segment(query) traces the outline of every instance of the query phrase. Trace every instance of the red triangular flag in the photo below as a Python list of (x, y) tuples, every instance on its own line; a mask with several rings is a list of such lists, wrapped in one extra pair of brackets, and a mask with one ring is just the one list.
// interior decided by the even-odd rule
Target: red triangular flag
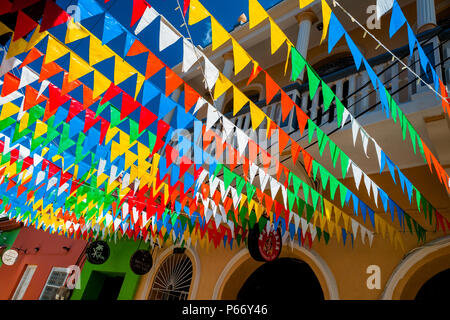
[(444, 112), (448, 114), (450, 117), (450, 105), (447, 91), (445, 86), (439, 78), (440, 88), (441, 94), (444, 99), (442, 99), (442, 106), (444, 110)]
[(183, 9), (183, 15), (186, 16), (187, 9), (188, 9), (190, 4), (190, 0), (184, 0)]
[(130, 28), (141, 18), (144, 13), (146, 8), (151, 6), (144, 0), (133, 0), (133, 10), (131, 19)]
[(66, 119), (66, 122), (68, 122), (71, 120), (81, 112), (85, 109), (84, 108), (82, 104), (78, 101), (74, 99), (72, 99), (71, 102), (68, 115)]
[(112, 83), (111, 82), (110, 86), (104, 95), (100, 103), (102, 105), (109, 101), (110, 100), (115, 97), (123, 91)]
[(266, 72), (266, 104), (270, 104), (270, 103), (273, 98), (277, 93), (280, 89), (280, 88)]
[(43, 16), (41, 23), (40, 32), (43, 32), (51, 28), (67, 22), (71, 18), (70, 15), (61, 8), (53, 1), (47, 1), (44, 11)]
[(140, 103), (134, 100), (133, 97), (132, 97), (125, 93), (123, 93), (122, 98), (122, 102), (121, 115), (120, 119), (122, 120), (129, 115), (134, 111), (140, 106)]
[(85, 109), (89, 107), (93, 104), (101, 98), (99, 97), (98, 97), (94, 99), (93, 96), (93, 91), (88, 87), (83, 85), (83, 105)]
[(85, 133), (86, 132), (98, 122), (101, 118), (102, 117), (96, 117), (96, 113), (89, 109), (86, 109), (85, 124), (83, 132)]
[(157, 119), (157, 116), (149, 110), (143, 106), (141, 106), (140, 120), (139, 123), (139, 133), (140, 133), (144, 130), (150, 125)]
[(252, 70), (252, 72), (247, 83), (247, 86), (254, 80), (263, 69), (259, 66), (256, 68), (256, 71), (253, 67)]
[(1, 93), (1, 96), (4, 97), (18, 90), (19, 85), (20, 83), (20, 79), (9, 72), (5, 74), (4, 79), (3, 85)]
[(38, 24), (21, 10), (19, 10), (17, 17), (14, 33), (13, 41), (15, 41), (23, 37), (33, 30)]
[(61, 93), (60, 89), (55, 86), (51, 84), (49, 86), (49, 99), (46, 105), (45, 112), (43, 120), (44, 121), (48, 120), (51, 116), (55, 114), (57, 110), (61, 105), (65, 103), (71, 99), (71, 97), (67, 95), (61, 95)]
[(294, 103), (290, 97), (283, 91), (281, 91), (281, 99), (282, 117), (282, 121), (284, 122), (294, 106)]

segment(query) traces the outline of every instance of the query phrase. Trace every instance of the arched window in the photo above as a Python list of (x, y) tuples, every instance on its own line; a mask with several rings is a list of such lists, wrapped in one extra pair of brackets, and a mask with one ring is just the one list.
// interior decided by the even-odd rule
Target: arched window
[(193, 268), (192, 263), (189, 257), (183, 253), (183, 254), (178, 253), (176, 254), (172, 254), (162, 262), (155, 276), (152, 288), (149, 295), (149, 300), (185, 300), (188, 298), (190, 287), (192, 280)]

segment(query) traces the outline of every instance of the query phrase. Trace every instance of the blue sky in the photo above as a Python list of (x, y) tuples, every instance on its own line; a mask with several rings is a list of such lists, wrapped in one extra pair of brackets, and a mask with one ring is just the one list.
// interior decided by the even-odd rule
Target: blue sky
[[(248, 0), (200, 0), (203, 6), (229, 31), (231, 31), (237, 23), (238, 17), (243, 13), (245, 13), (248, 19)], [(183, 20), (179, 10), (174, 11), (178, 5), (176, 0), (146, 0), (152, 6), (178, 29), (183, 35), (187, 37), (186, 26), (180, 27), (183, 23)], [(211, 41), (211, 34), (210, 19), (208, 18), (194, 25), (188, 27), (195, 45), (207, 46)], [(259, 0), (259, 2), (266, 10), (283, 0)], [(183, 5), (183, 0), (178, 0), (182, 7)], [(189, 13), (189, 9), (185, 19), (187, 20)]]

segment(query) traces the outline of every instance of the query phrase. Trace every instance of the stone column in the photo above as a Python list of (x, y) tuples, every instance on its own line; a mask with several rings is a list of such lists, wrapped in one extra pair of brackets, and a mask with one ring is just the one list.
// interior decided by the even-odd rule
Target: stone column
[[(222, 72), (222, 73), (226, 78), (230, 79), (231, 76), (232, 78), (233, 72), (234, 63), (233, 56), (233, 52), (229, 52), (223, 55), (224, 62), (224, 66)], [(215, 103), (215, 104), (217, 108), (220, 112), (223, 112), (223, 105), (227, 95), (225, 92), (221, 97), (219, 97)]]
[[(296, 44), (296, 48), (302, 56), (306, 59), (307, 57), (307, 51), (308, 51), (311, 28), (312, 25), (317, 19), (316, 15), (310, 11), (305, 11), (298, 14), (296, 18), (299, 24), (299, 28), (297, 40)], [(299, 79), (303, 80), (304, 70), (303, 70), (299, 77)]]
[(436, 14), (434, 0), (416, 0), (417, 8), (417, 32), (420, 33), (433, 28), (436, 27)]

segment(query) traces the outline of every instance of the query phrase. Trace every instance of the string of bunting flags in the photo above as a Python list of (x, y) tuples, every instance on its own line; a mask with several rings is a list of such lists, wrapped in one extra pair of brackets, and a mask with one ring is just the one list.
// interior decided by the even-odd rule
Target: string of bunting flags
[[(71, 20), (69, 15), (52, 1), (47, 1), (41, 23), (17, 27), (2, 59), (1, 78), (0, 148), (1, 152), (0, 167), (1, 211), (7, 212), (9, 217), (48, 231), (75, 237), (91, 238), (119, 233), (129, 237), (188, 243), (199, 241), (202, 247), (236, 242), (246, 241), (247, 231), (257, 222), (262, 229), (270, 224), (280, 225), (283, 233), (288, 231), (292, 243), (296, 234), (301, 245), (323, 235), (326, 244), (335, 233), (338, 242), (351, 234), (352, 244), (359, 228), (363, 244), (367, 235), (371, 246), (374, 233), (342, 211), (352, 198), (354, 214), (358, 216), (358, 203), (364, 220), (368, 212), (375, 230), (385, 238), (386, 230), (393, 246), (405, 249), (400, 233), (360, 200), (303, 149), (246, 97), (235, 104), (236, 113), (249, 102), (254, 131), (266, 120), (268, 131), (277, 130), (281, 153), (291, 140), (294, 164), (301, 150), (310, 176), (315, 177), (320, 169), (322, 186), (325, 191), (329, 179), (331, 200), (339, 186), (342, 210), (336, 206), (291, 172), (203, 98), (161, 61), (164, 57), (174, 66), (179, 60), (185, 73), (198, 61), (198, 49), (185, 39), (178, 36), (164, 24), (156, 11), (144, 1), (133, 1), (133, 6), (117, 5), (118, 1), (109, 1), (110, 14), (90, 0), (79, 0), (82, 16), (79, 23)], [(380, 195), (386, 213), (388, 202), (393, 220), (395, 207), (400, 223), (415, 231), (419, 239), (425, 241), (426, 230), (406, 213), (380, 188), (364, 174), (365, 184), (371, 186), (375, 199)], [(244, 95), (201, 53), (205, 66), (205, 86), (219, 96), (232, 87), (234, 96)], [(307, 124), (310, 142), (316, 130), (322, 154), (328, 140), (334, 166), (340, 153), (343, 177), (350, 166), (358, 167), (347, 156), (348, 166), (342, 160), (346, 155), (309, 119), (304, 112), (302, 132)], [(417, 204), (430, 218), (434, 210), (437, 229), (449, 227), (448, 220), (441, 216), (405, 177), (401, 184), (409, 190), (415, 190)], [(181, 150), (169, 144), (177, 129), (194, 128), (194, 139), (180, 138)], [(11, 5), (5, 12), (18, 12), (16, 21), (26, 22), (29, 18), (22, 10), (37, 1), (24, 1), (21, 6)], [(233, 38), (233, 46), (250, 60), (236, 63), (242, 71), (253, 60)], [(155, 26), (160, 30), (151, 39), (159, 38), (152, 47), (142, 40)], [(206, 126), (194, 116), (204, 105), (207, 109)], [(180, 104), (169, 98), (173, 91), (184, 86)], [(229, 168), (218, 161), (225, 149), (232, 160)], [(277, 168), (277, 180), (266, 173), (273, 160)], [(239, 162), (244, 164), (243, 177), (232, 171)], [(172, 109), (176, 113), (170, 124), (163, 120)], [(255, 160), (258, 154), (263, 158), (264, 170), (258, 167)], [(194, 147), (194, 162), (183, 150)], [(251, 78), (263, 70), (255, 62)], [(0, 34), (12, 32), (6, 25), (0, 24)], [(229, 138), (234, 131), (237, 137), (237, 150)], [(221, 135), (210, 129), (221, 124)], [(115, 15), (123, 8), (127, 9), (120, 19)], [(276, 201), (280, 189), (284, 205)], [(63, 7), (72, 1), (56, 1)], [(391, 173), (391, 161), (383, 155)], [(136, 24), (135, 35), (127, 30)], [(291, 105), (289, 112), (283, 111), (284, 119), (295, 106)], [(284, 42), (271, 48), (274, 53)], [(304, 199), (297, 195), (302, 186)], [(175, 60), (167, 58), (176, 50)], [(215, 20), (215, 31), (222, 28)], [(248, 146), (249, 158), (243, 155)], [(224, 179), (216, 177), (222, 171)], [(270, 194), (263, 191), (270, 186)], [(281, 173), (286, 176), (281, 184)], [(206, 151), (209, 146), (214, 155)]]

